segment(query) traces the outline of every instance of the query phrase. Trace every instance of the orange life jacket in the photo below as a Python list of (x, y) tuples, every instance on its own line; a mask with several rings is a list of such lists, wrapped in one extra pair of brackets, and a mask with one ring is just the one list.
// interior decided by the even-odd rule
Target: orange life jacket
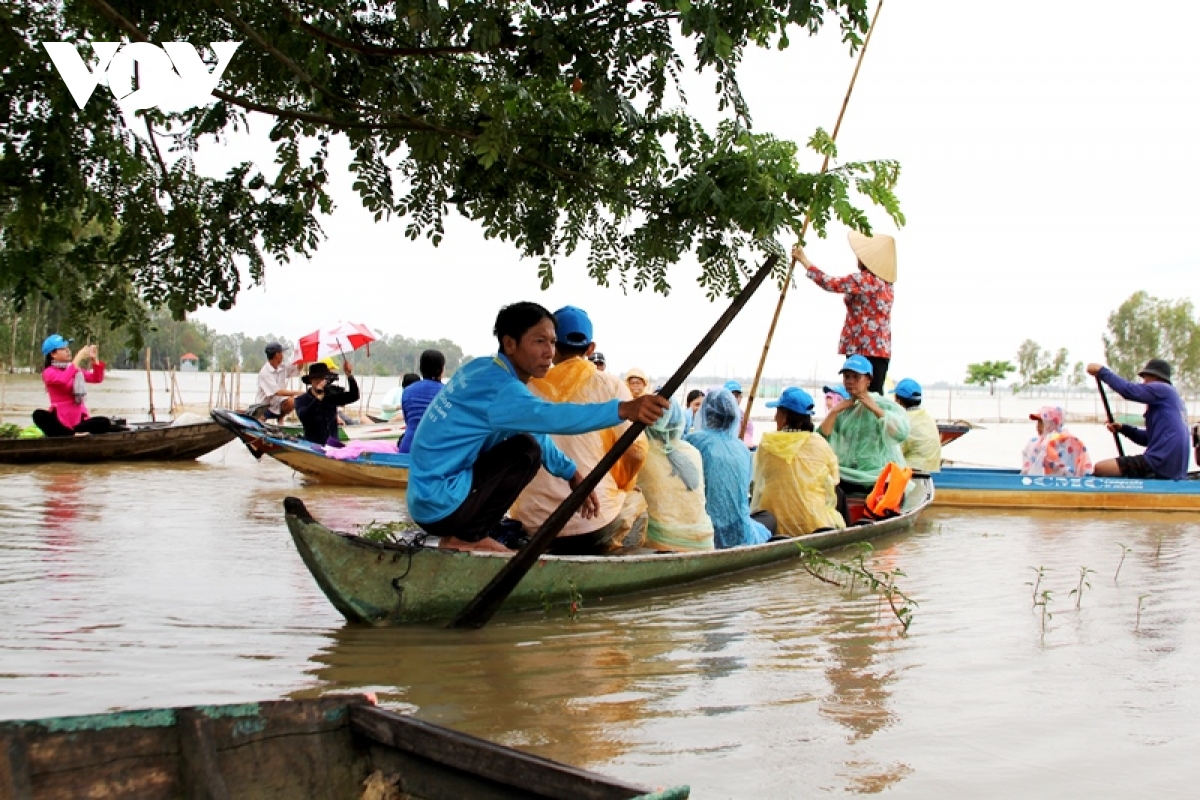
[(865, 513), (872, 518), (881, 519), (897, 516), (901, 513), (901, 506), (906, 488), (914, 471), (907, 467), (901, 467), (893, 462), (889, 462), (882, 471), (874, 487), (867, 497), (865, 503)]

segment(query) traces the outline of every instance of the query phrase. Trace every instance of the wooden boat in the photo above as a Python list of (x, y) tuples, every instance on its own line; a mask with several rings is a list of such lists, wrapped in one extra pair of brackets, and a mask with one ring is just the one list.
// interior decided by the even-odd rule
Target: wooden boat
[[(456, 552), (410, 542), (399, 544), (372, 542), (358, 536), (331, 531), (311, 517), (300, 499), (285, 499), (286, 520), (301, 557), (330, 601), (349, 621), (385, 625), (451, 620), (491, 579), (507, 560), (505, 554)], [(530, 610), (685, 584), (797, 558), (802, 546), (825, 550), (909, 529), (933, 498), (933, 486), (927, 477), (915, 477), (898, 517), (751, 546), (694, 553), (653, 553), (602, 557), (545, 555), (508, 597), (502, 611)]]
[(937, 491), (936, 504), (944, 506), (1110, 510), (1200, 511), (1200, 473), (1192, 473), (1189, 480), (1171, 481), (1124, 478), (1027, 476), (1014, 469), (948, 468), (932, 475)]
[(235, 435), (213, 422), (207, 421), (193, 424), (173, 425), (168, 422), (137, 424), (128, 431), (114, 433), (26, 439), (0, 439), (0, 463), (19, 464), (62, 462), (78, 463), (155, 460), (191, 460), (212, 451), (233, 440)]
[(177, 798), (421, 798), (425, 800), (458, 800), (462, 798), (560, 798), (683, 800), (690, 793), (686, 786), (659, 792), (542, 758), (377, 707), (364, 695), (345, 695), (303, 700), (140, 710), (86, 716), (0, 722), (0, 797), (27, 800), (134, 797), (146, 800)]
[[(338, 429), (338, 437), (340, 441), (346, 442), (356, 440), (397, 440), (402, 437), (405, 429), (403, 422), (397, 423), (390, 423), (385, 421), (379, 424), (341, 425)], [(303, 427), (298, 425), (278, 426), (283, 433), (300, 438), (303, 434)]]
[(968, 423), (955, 421), (957, 422), (941, 422), (937, 423), (940, 436), (940, 444), (944, 446), (960, 438), (971, 430), (973, 426)]
[(365, 453), (353, 460), (339, 460), (326, 455), (325, 448), (302, 439), (286, 435), (276, 427), (265, 424), (247, 415), (223, 409), (215, 409), (212, 414), (215, 421), (242, 441), (256, 458), (266, 455), (317, 481), (334, 484), (394, 488), (406, 488), (408, 481), (409, 456), (397, 453)]

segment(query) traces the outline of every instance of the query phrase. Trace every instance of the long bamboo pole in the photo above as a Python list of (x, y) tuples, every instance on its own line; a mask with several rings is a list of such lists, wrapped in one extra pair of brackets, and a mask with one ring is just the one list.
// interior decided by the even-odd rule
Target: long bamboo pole
[(154, 397), (151, 364), (151, 348), (147, 347), (145, 351), (145, 364), (148, 384), (149, 406), (149, 414), (152, 422), (156, 420), (154, 404)]
[[(753, 405), (783, 305), (793, 278), (794, 269), (796, 261), (791, 259), (780, 293), (748, 397), (739, 432), (739, 438), (744, 437)], [(879, 0), (857, 60), (830, 139), (836, 142), (855, 84), (883, 5), (883, 0)], [(802, 241), (811, 221), (811, 205), (797, 238)], [(826, 155), (821, 166), (820, 175), (828, 171), (830, 157)]]

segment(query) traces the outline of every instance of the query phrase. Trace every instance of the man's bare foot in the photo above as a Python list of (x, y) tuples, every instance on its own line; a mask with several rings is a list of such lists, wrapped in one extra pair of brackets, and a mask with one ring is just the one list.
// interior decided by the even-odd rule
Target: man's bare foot
[(509, 554), (514, 552), (495, 540), (487, 537), (477, 542), (470, 542), (453, 537), (442, 537), (439, 542), (439, 548), (468, 552), (495, 552)]

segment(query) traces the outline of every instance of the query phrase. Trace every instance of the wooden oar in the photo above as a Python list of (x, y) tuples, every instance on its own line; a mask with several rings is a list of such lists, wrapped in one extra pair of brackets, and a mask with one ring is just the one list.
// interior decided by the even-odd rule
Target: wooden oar
[[(783, 305), (793, 278), (794, 267), (796, 262), (792, 260), (787, 271), (762, 351), (755, 375), (747, 399), (747, 403), (739, 431), (739, 438), (744, 438), (746, 429), (750, 419), (752, 408)], [(883, 0), (879, 0), (867, 32), (831, 135), (831, 141), (836, 142), (859, 72), (882, 8)], [(811, 206), (796, 239), (802, 243), (811, 221)], [(828, 171), (830, 157), (826, 155), (821, 166), (820, 175)]]
[[(1095, 378), (1107, 417), (1109, 423), (1114, 423), (1115, 421), (1104, 387), (1103, 383), (1098, 375)], [(1120, 458), (1125, 456), (1120, 436), (1115, 430), (1112, 433)]]
[[(450, 627), (480, 628), (486, 624), (529, 570), (550, 547), (558, 533), (646, 426), (635, 421), (587, 476), (550, 515), (529, 542), (513, 556), (488, 584), (472, 600), (454, 620)], [(664, 397), (670, 397), (696, 367), (774, 268), (779, 256), (772, 255), (745, 286), (684, 362), (657, 393)]]

